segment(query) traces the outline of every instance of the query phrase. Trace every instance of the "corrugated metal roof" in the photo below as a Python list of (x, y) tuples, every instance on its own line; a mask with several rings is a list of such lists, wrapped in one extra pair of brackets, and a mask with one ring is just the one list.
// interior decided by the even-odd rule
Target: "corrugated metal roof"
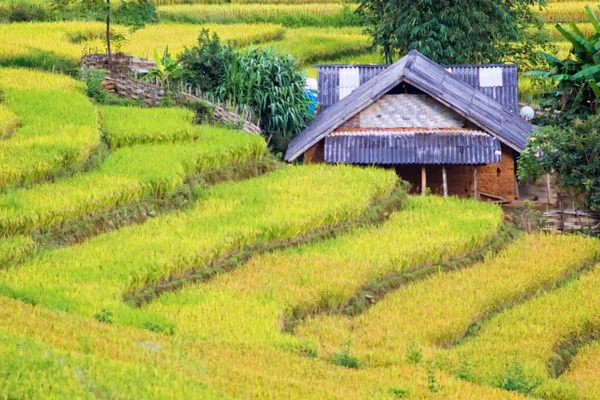
[(416, 88), (450, 108), (484, 131), (495, 137), (509, 147), (519, 152), (523, 150), (534, 128), (532, 124), (512, 113), (499, 103), (468, 84), (459, 80), (444, 68), (414, 50), (372, 79), (360, 86), (349, 95), (319, 114), (315, 120), (298, 136), (291, 141), (285, 156), (287, 162), (295, 159), (365, 108), (377, 101), (395, 87), (404, 82)]
[[(490, 64), (486, 65), (453, 65), (444, 67), (458, 79), (477, 89), (498, 102), (514, 114), (518, 114), (519, 110), (518, 87), (518, 66), (511, 64)], [(361, 86), (382, 72), (390, 66), (388, 65), (332, 65), (317, 65), (318, 71), (318, 87), (319, 91), (318, 98), (322, 110), (326, 109), (340, 100), (339, 80), (340, 70), (348, 68), (358, 68)], [(502, 76), (502, 85), (493, 87), (485, 87), (481, 85), (480, 74), (482, 69), (500, 69)]]
[(348, 134), (338, 133), (325, 137), (325, 162), (330, 163), (393, 165), (403, 164), (470, 165), (478, 165), (498, 163), (501, 161), (501, 152), (500, 141), (484, 132), (434, 131), (398, 132), (378, 131), (377, 134), (352, 132)]

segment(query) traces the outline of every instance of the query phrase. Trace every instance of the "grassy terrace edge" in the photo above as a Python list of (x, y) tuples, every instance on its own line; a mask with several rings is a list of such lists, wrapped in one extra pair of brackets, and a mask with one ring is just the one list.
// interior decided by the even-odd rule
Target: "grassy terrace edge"
[(142, 224), (151, 218), (177, 210), (182, 210), (192, 204), (196, 196), (193, 192), (195, 188), (205, 189), (213, 185), (229, 182), (235, 182), (260, 176), (279, 168), (278, 162), (272, 157), (266, 155), (259, 159), (251, 159), (243, 163), (232, 164), (215, 167), (205, 171), (187, 176), (183, 185), (165, 197), (148, 196), (140, 201), (121, 205), (111, 209), (98, 212), (66, 223), (60, 226), (47, 229), (31, 236), (37, 248), (63, 247), (80, 243), (92, 237), (128, 226), (136, 224)]
[(400, 210), (408, 194), (408, 183), (399, 180), (392, 193), (377, 200), (358, 218), (337, 225), (333, 227), (317, 229), (301, 236), (267, 243), (258, 243), (244, 250), (232, 252), (199, 269), (191, 270), (185, 274), (167, 278), (155, 284), (146, 287), (141, 290), (125, 294), (124, 299), (125, 303), (135, 307), (140, 307), (150, 302), (155, 298), (166, 292), (175, 291), (187, 284), (205, 282), (219, 274), (231, 271), (240, 266), (254, 256), (264, 253), (294, 247), (316, 243), (351, 231), (357, 228), (380, 224), (387, 219), (392, 212)]
[(428, 263), (406, 270), (393, 271), (369, 282), (358, 290), (343, 303), (336, 307), (326, 307), (313, 311), (307, 311), (300, 309), (296, 309), (286, 317), (283, 324), (285, 332), (293, 334), (296, 327), (308, 318), (322, 314), (356, 316), (366, 311), (380, 300), (392, 292), (424, 279), (436, 273), (446, 273), (466, 268), (485, 259), (489, 254), (496, 254), (521, 235), (520, 231), (510, 223), (504, 222), (494, 236), (483, 244), (462, 254), (440, 262)]

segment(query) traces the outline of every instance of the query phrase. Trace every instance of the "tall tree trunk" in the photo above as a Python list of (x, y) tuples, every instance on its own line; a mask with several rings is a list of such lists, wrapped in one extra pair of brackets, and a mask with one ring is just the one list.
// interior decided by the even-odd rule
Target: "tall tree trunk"
[(111, 21), (110, 17), (111, 11), (111, 7), (110, 0), (106, 0), (107, 5), (106, 6), (106, 38), (107, 50), (108, 64), (109, 70), (112, 70), (113, 63), (112, 62), (111, 46), (110, 35), (110, 25)]

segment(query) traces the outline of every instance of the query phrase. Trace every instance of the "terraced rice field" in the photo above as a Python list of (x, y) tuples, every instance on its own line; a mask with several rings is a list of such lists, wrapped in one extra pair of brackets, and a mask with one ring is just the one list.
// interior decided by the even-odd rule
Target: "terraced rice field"
[[(494, 399), (595, 399), (599, 397), (600, 325), (600, 241), (590, 238), (517, 233), (504, 222), (501, 208), (469, 200), (411, 197), (391, 170), (342, 166), (285, 166), (270, 160), (262, 137), (208, 125), (195, 125), (192, 112), (180, 108), (98, 107), (86, 97), (81, 82), (63, 75), (4, 67), (0, 74), (0, 398), (128, 398), (382, 399), (415, 398)], [(211, 29), (240, 46), (255, 44), (294, 54), (306, 65), (322, 62), (378, 62), (358, 27), (291, 27), (282, 23), (210, 25)], [(76, 66), (83, 48), (100, 46), (101, 24), (81, 22), (0, 25), (0, 64), (68, 70)], [(286, 12), (315, 15), (338, 13), (342, 6), (308, 1), (264, 1), (259, 6), (240, 1), (225, 5), (180, 5), (178, 0), (164, 0), (164, 11), (231, 22), (254, 22), (259, 12), (285, 19)], [(202, 24), (152, 25), (132, 35), (125, 49), (143, 57), (167, 45), (175, 53), (194, 43)], [(578, 14), (567, 12), (574, 2), (552, 2), (547, 17), (580, 21)]]

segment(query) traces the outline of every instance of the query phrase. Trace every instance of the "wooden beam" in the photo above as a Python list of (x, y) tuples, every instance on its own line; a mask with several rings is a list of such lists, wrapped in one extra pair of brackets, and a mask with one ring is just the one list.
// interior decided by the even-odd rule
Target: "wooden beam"
[(421, 191), (422, 196), (425, 196), (426, 194), (427, 180), (426, 174), (426, 170), (425, 166), (422, 166), (421, 169)]
[(475, 166), (474, 169), (474, 198), (475, 200), (479, 200), (478, 181), (478, 166)]
[(551, 178), (549, 173), (546, 174), (547, 193), (547, 198), (548, 204), (549, 206), (552, 202), (551, 195)]
[(447, 175), (447, 171), (445, 165), (443, 165), (442, 168), (443, 189), (443, 191), (444, 197), (448, 197), (448, 190)]

